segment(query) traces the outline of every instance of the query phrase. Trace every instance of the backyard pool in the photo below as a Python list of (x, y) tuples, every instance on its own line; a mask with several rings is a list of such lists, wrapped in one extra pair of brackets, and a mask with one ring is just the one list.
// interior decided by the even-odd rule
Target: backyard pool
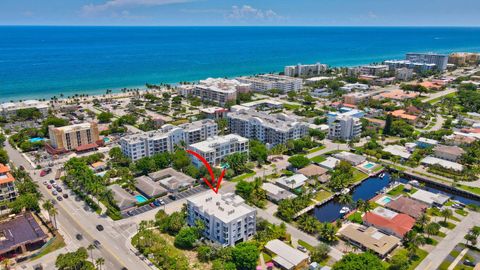
[(135, 198), (138, 203), (143, 203), (147, 201), (147, 198), (143, 197), (145, 196), (140, 195), (136, 195)]
[(33, 143), (42, 141), (45, 139), (38, 137), (34, 137), (36, 138), (31, 138), (30, 137), (29, 142)]
[(363, 168), (367, 169), (367, 170), (372, 168), (376, 165), (373, 163), (367, 163), (363, 165)]

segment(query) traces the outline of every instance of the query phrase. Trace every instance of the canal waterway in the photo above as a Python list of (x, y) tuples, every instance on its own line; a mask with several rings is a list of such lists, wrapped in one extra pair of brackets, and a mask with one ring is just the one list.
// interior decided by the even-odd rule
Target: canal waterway
[[(365, 200), (369, 200), (375, 196), (380, 191), (391, 183), (391, 178), (389, 173), (385, 173), (383, 179), (377, 176), (371, 177), (365, 180), (351, 191), (352, 199), (353, 197), (354, 203), (360, 199)], [(324, 204), (316, 207), (311, 212), (320, 222), (332, 222), (342, 217), (344, 215), (339, 212), (345, 205), (339, 203), (334, 199), (333, 199)], [(480, 205), (479, 201), (456, 194), (453, 194), (449, 191), (430, 186), (427, 183), (422, 189), (435, 193), (440, 193), (448, 195), (453, 199), (465, 204), (471, 204)], [(398, 182), (406, 183), (410, 180), (401, 178)]]

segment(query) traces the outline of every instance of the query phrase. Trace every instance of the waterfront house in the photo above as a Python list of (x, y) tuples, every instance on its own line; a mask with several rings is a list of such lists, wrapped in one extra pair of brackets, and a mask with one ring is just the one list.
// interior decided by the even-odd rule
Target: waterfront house
[(419, 189), (414, 193), (410, 195), (411, 198), (421, 202), (423, 202), (431, 206), (443, 206), (450, 198), (449, 196), (442, 194), (434, 193), (421, 189)]
[(415, 224), (415, 219), (406, 214), (400, 213), (395, 212), (382, 207), (378, 207), (373, 210), (364, 214), (362, 218), (365, 225), (373, 226), (382, 231), (386, 233), (391, 235), (395, 235), (396, 237), (403, 238), (407, 232), (411, 230)]
[(417, 146), (420, 148), (425, 149), (423, 148), (433, 147), (437, 145), (439, 141), (422, 137), (420, 137), (416, 142)]
[(285, 189), (293, 191), (297, 189), (302, 187), (307, 182), (308, 178), (302, 174), (295, 174), (289, 177), (285, 176), (277, 179), (276, 182), (277, 185)]
[(463, 165), (458, 163), (438, 158), (432, 156), (428, 156), (426, 157), (419, 162), (424, 165), (438, 165), (444, 168), (457, 171), (463, 171)]
[(463, 149), (457, 146), (456, 146), (437, 145), (433, 150), (434, 152), (434, 156), (442, 159), (454, 162), (458, 160), (465, 152)]
[(400, 196), (395, 199), (392, 199), (391, 201), (384, 205), (386, 208), (397, 212), (406, 214), (416, 219), (417, 219), (427, 210), (428, 206), (427, 204), (404, 196)]
[(334, 154), (333, 156), (338, 159), (341, 160), (348, 162), (354, 166), (356, 166), (366, 161), (366, 157), (356, 154), (344, 151)]
[(367, 227), (363, 225), (351, 223), (342, 227), (338, 232), (341, 237), (352, 244), (364, 250), (368, 250), (372, 251), (378, 255), (383, 258), (387, 256), (391, 252), (401, 243), (401, 239), (392, 235), (388, 235), (382, 232), (374, 227)]

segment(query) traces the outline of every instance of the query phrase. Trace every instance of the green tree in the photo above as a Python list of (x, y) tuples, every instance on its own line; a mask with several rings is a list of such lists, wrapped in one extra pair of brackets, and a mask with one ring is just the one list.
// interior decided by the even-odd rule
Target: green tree
[(319, 235), (321, 239), (327, 242), (333, 242), (337, 240), (336, 234), (337, 232), (337, 227), (331, 223), (327, 222), (325, 222), (320, 226)]
[(259, 250), (255, 243), (249, 242), (243, 242), (236, 245), (232, 252), (233, 260), (238, 270), (246, 270), (255, 269), (256, 264), (259, 256)]
[(88, 255), (86, 249), (82, 247), (77, 250), (78, 251), (63, 254), (63, 253), (58, 256), (55, 263), (56, 268), (60, 270), (73, 270), (71, 269), (80, 270), (94, 270), (95, 268), (92, 262), (87, 261)]
[(189, 249), (193, 248), (194, 244), (199, 238), (199, 234), (196, 227), (183, 227), (178, 233), (175, 237), (174, 243), (176, 247), (183, 249)]
[(425, 227), (425, 232), (427, 233), (427, 237), (430, 238), (430, 236), (435, 235), (437, 235), (439, 233), (440, 229), (441, 226), (437, 223), (433, 222), (432, 223), (428, 223)]
[(112, 113), (108, 112), (101, 112), (101, 113), (97, 115), (97, 119), (98, 119), (100, 123), (107, 123), (111, 121), (111, 119), (115, 116)]
[(247, 170), (246, 165), (248, 161), (248, 157), (246, 153), (244, 153), (236, 152), (226, 157), (225, 160), (229, 165), (230, 167), (235, 173), (237, 175), (244, 173)]
[(444, 217), (444, 221), (442, 222), (447, 223), (447, 219), (450, 219), (453, 215), (453, 213), (451, 209), (445, 208), (447, 209), (442, 210), (440, 213), (441, 216)]
[(321, 242), (321, 243), (316, 246), (315, 246), (313, 251), (311, 251), (310, 258), (311, 256), (311, 261), (317, 262), (321, 262), (328, 258), (328, 254), (330, 251), (330, 246), (326, 244)]
[(385, 269), (381, 261), (378, 257), (373, 254), (369, 252), (361, 253), (360, 254), (350, 253), (343, 256), (341, 260), (335, 263), (332, 268), (334, 270), (362, 270), (366, 269), (371, 270), (383, 270)]
[(305, 167), (310, 164), (310, 160), (304, 156), (302, 155), (296, 155), (289, 158), (288, 161), (292, 166), (298, 169)]
[(268, 154), (268, 150), (265, 144), (261, 143), (260, 141), (254, 140), (250, 140), (249, 145), (250, 143), (249, 152), (251, 161), (255, 161), (259, 164), (264, 164), (267, 160)]
[(409, 259), (407, 256), (401, 253), (396, 253), (391, 259), (389, 263), (390, 263), (388, 270), (408, 270), (410, 266)]

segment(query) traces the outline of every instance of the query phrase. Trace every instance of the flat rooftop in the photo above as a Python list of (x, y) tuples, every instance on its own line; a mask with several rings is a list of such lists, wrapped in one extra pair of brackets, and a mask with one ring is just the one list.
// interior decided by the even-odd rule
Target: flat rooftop
[(220, 194), (209, 190), (197, 196), (187, 198), (188, 203), (193, 205), (203, 212), (213, 216), (225, 223), (228, 223), (249, 214), (253, 214), (256, 213), (256, 210), (245, 204), (243, 199), (239, 196), (232, 193)]
[(262, 112), (258, 112), (254, 110), (239, 110), (239, 111), (228, 113), (228, 118), (240, 119), (245, 121), (249, 121), (254, 119), (260, 123), (264, 126), (277, 130), (286, 131), (298, 125), (308, 125), (305, 123), (299, 122), (295, 119), (285, 114), (269, 114)]
[(228, 134), (230, 135), (209, 137), (204, 141), (193, 144), (190, 145), (190, 147), (197, 149), (203, 152), (208, 152), (215, 151), (215, 146), (230, 143), (236, 141), (245, 143), (249, 140), (245, 138), (236, 134)]

